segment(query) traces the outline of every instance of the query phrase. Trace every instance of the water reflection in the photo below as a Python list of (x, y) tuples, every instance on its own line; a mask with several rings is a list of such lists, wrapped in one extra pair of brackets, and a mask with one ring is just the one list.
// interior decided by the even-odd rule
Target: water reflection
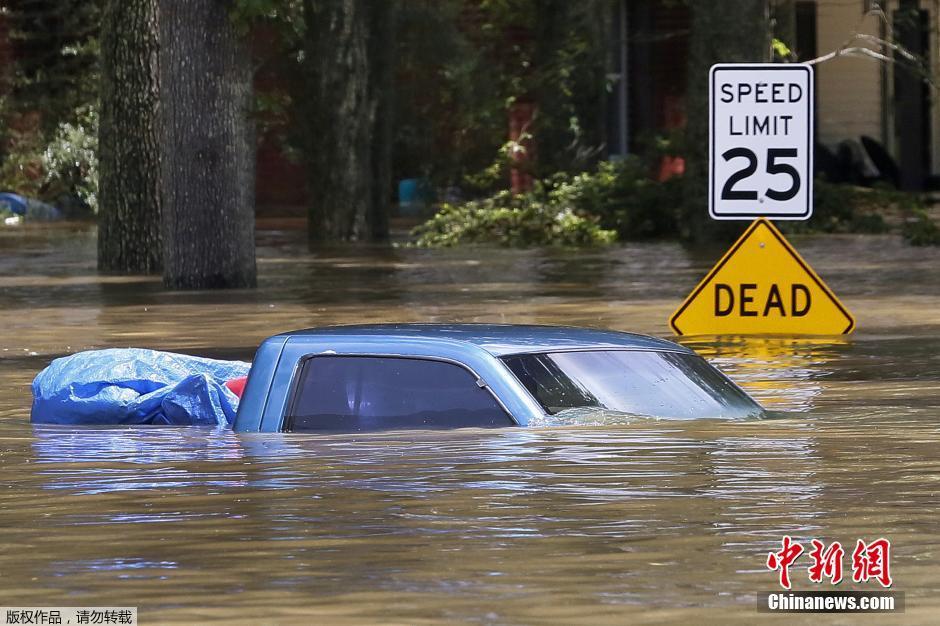
[[(928, 452), (937, 432), (916, 417), (875, 455), (859, 455), (882, 425), (841, 427), (820, 416), (791, 418), (752, 422), (693, 421), (576, 428), (396, 432), (359, 435), (236, 434), (210, 429), (72, 429), (33, 426), (27, 451), (4, 457), (2, 468), (17, 491), (6, 494), (2, 519), (17, 520), (3, 536), (0, 569), (16, 558), (13, 544), (41, 542), (43, 549), (18, 578), (21, 590), (58, 589), (84, 601), (139, 597), (154, 580), (182, 606), (204, 606), (226, 587), (267, 606), (271, 593), (284, 593), (283, 608), (316, 604), (349, 611), (351, 621), (376, 619), (403, 594), (435, 615), (470, 615), (486, 605), (535, 621), (531, 604), (514, 600), (520, 593), (545, 600), (561, 593), (592, 616), (600, 603), (636, 602), (648, 608), (665, 599), (669, 606), (728, 604), (769, 585), (761, 559), (786, 533), (801, 541), (821, 536), (847, 540), (877, 531), (904, 539), (909, 524), (928, 512), (929, 484), (887, 468), (940, 465)], [(5, 425), (0, 436), (17, 436), (23, 428)], [(901, 550), (896, 570), (914, 566)], [(373, 599), (345, 605), (360, 593)], [(933, 565), (919, 579), (939, 574)]]
[(238, 438), (230, 431), (204, 428), (128, 427), (66, 427), (31, 425), (34, 437), (31, 442), (37, 477), (45, 478), (43, 488), (76, 490), (79, 494), (95, 494), (133, 490), (186, 488), (195, 484), (215, 486), (240, 486), (245, 484), (245, 472), (192, 475), (174, 465), (189, 463), (233, 463), (245, 458)]
[(836, 369), (835, 365), (851, 347), (850, 340), (840, 337), (765, 338), (757, 337), (696, 337), (683, 340), (684, 344), (695, 350), (715, 364), (770, 410), (806, 411), (814, 407), (814, 400), (824, 389), (819, 380), (826, 377)]
[[(712, 440), (687, 436), (684, 428), (645, 424), (635, 428), (508, 429), (495, 434), (488, 430), (465, 429), (451, 433), (427, 432), (376, 433), (362, 436), (244, 435), (209, 429), (134, 428), (73, 429), (33, 427), (33, 475), (43, 489), (66, 490), (77, 496), (146, 490), (168, 493), (193, 488), (291, 491), (315, 485), (324, 491), (355, 490), (377, 493), (429, 496), (463, 490), (482, 490), (484, 500), (531, 496), (570, 499), (603, 506), (618, 501), (668, 497), (700, 498), (721, 509), (723, 500), (732, 501), (733, 510), (751, 507), (766, 508), (773, 497), (804, 505), (823, 487), (812, 480), (819, 462), (810, 433), (782, 438), (725, 436)], [(121, 515), (108, 517), (110, 522), (171, 521), (186, 518)], [(578, 532), (590, 532), (590, 526), (580, 526)], [(515, 500), (508, 508), (521, 506)]]
[[(635, 421), (597, 426), (330, 435), (247, 435), (201, 428), (69, 428), (28, 425), (29, 381), (52, 356), (86, 347), (142, 345), (248, 359), (259, 341), (276, 330), (331, 323), (409, 321), (496, 321), (579, 324), (661, 334), (670, 312), (714, 260), (661, 243), (589, 252), (372, 250), (307, 252), (302, 235), (261, 232), (261, 290), (248, 293), (157, 293), (144, 283), (94, 275), (94, 233), (50, 232), (12, 239), (0, 232), (4, 327), (0, 342), (0, 594), (6, 604), (140, 605), (143, 621), (189, 624), (210, 618), (248, 623), (452, 623), (607, 623), (700, 621), (703, 606), (710, 621), (754, 621), (754, 595), (777, 584), (763, 562), (783, 534), (851, 543), (857, 538), (891, 537), (896, 588), (907, 593), (907, 621), (935, 622), (940, 584), (937, 484), (940, 473), (940, 312), (935, 285), (940, 252), (910, 249), (891, 239), (808, 239), (796, 245), (860, 317), (860, 333), (848, 339), (690, 339), (689, 345), (709, 357), (782, 418), (765, 420)], [(809, 587), (801, 566), (796, 588)]]

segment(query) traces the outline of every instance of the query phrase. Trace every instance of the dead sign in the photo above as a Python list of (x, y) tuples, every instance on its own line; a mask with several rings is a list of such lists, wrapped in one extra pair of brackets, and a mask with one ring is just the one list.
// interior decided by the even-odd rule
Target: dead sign
[(714, 313), (716, 317), (724, 317), (736, 313), (743, 317), (803, 317), (810, 313), (812, 302), (811, 290), (807, 285), (798, 283), (783, 286), (773, 283), (765, 290), (756, 283), (743, 283), (736, 285), (724, 283), (714, 283)]
[(854, 318), (817, 274), (769, 220), (761, 218), (755, 221), (701, 281), (670, 319), (671, 328), (679, 335), (833, 335), (851, 333), (855, 326)]

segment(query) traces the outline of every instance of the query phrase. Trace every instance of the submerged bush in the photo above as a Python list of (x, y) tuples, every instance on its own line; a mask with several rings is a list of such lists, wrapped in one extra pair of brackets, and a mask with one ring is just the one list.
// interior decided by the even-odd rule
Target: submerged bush
[[(515, 195), (503, 191), (489, 197), (459, 205), (445, 205), (437, 215), (414, 231), (419, 246), (448, 246), (466, 243), (490, 243), (498, 245), (585, 245), (651, 238), (680, 237), (680, 208), (682, 204), (682, 184), (678, 177), (662, 182), (649, 178), (650, 164), (637, 157), (629, 157), (619, 161), (600, 163), (595, 171), (573, 175), (559, 174), (537, 183), (533, 191)], [(891, 231), (893, 224), (903, 223), (902, 234), (914, 245), (936, 245), (940, 239), (940, 229), (928, 216), (921, 195), (884, 188), (865, 188), (816, 180), (814, 213), (810, 220), (803, 222), (779, 222), (784, 232), (881, 233)]]
[(617, 161), (601, 162), (595, 172), (582, 173), (570, 178), (563, 177), (556, 182), (549, 195), (552, 202), (565, 206), (570, 206), (583, 214), (597, 216), (602, 227), (615, 230), (621, 240), (632, 240), (665, 237), (674, 237), (678, 235), (678, 210), (681, 205), (681, 183), (676, 177), (663, 183), (652, 179), (648, 175), (649, 166), (636, 156)]
[(911, 218), (905, 222), (902, 232), (905, 238), (910, 244), (915, 246), (940, 245), (940, 227), (927, 214), (925, 210), (920, 210), (915, 212)]
[(459, 205), (444, 205), (439, 213), (413, 231), (418, 246), (448, 246), (466, 243), (487, 243), (513, 246), (536, 245), (596, 245), (610, 243), (618, 239), (640, 239), (676, 235), (679, 185), (673, 182), (659, 183), (648, 178), (645, 166), (635, 157), (616, 162), (602, 162), (596, 171), (573, 175), (561, 174), (537, 183), (533, 191), (514, 195), (507, 191)]
[(882, 214), (886, 208), (899, 202), (906, 202), (911, 195), (889, 190), (865, 188), (844, 184), (834, 184), (818, 178), (814, 182), (814, 209), (812, 217), (798, 226), (794, 224), (790, 229), (812, 232), (839, 233), (881, 233), (889, 231), (889, 227)]
[[(900, 232), (911, 245), (940, 245), (940, 227), (929, 217), (923, 197), (919, 194), (886, 188), (865, 188), (816, 180), (815, 185), (815, 215), (801, 228), (813, 232), (876, 233), (890, 232), (893, 228), (885, 218), (889, 216), (902, 222)], [(795, 224), (792, 229), (800, 229)]]
[(509, 246), (553, 245), (576, 246), (605, 245), (616, 240), (616, 233), (600, 227), (595, 219), (577, 214), (572, 209), (549, 202), (542, 189), (531, 193), (514, 195), (506, 190), (485, 199), (457, 205), (445, 204), (437, 214), (413, 231), (418, 246), (441, 247), (462, 244), (491, 244)]
[(58, 126), (52, 139), (43, 151), (41, 160), (44, 173), (42, 199), (57, 205), (67, 213), (97, 212), (98, 174), (98, 144), (97, 140), (98, 126), (98, 115), (96, 109), (89, 107), (77, 111), (75, 122), (64, 122)]
[(75, 112), (74, 120), (63, 122), (57, 126), (48, 142), (44, 141), (38, 129), (7, 130), (7, 149), (0, 167), (0, 191), (10, 191), (54, 205), (63, 210), (68, 217), (97, 212), (98, 167), (97, 148), (98, 114), (94, 107), (86, 107)]

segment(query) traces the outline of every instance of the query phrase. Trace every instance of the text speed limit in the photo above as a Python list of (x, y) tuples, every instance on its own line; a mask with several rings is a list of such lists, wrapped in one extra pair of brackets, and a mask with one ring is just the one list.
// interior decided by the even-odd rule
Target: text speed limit
[(709, 210), (714, 219), (752, 219), (758, 217), (797, 220), (808, 219), (812, 212), (813, 83), (811, 66), (795, 64), (762, 64), (756, 65), (720, 64), (712, 67), (710, 79), (710, 153)]

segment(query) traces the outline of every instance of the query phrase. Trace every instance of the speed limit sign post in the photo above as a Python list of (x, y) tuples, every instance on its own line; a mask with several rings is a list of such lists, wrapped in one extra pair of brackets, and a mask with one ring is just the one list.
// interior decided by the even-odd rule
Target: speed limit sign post
[(814, 128), (813, 67), (797, 64), (718, 64), (710, 69), (710, 132), (709, 213), (717, 220), (755, 220), (691, 293), (668, 321), (678, 335), (831, 335), (851, 333), (855, 327), (854, 317), (770, 220), (807, 220), (813, 209), (813, 167)]
[(710, 69), (710, 152), (709, 209), (712, 218), (720, 220), (749, 220), (760, 217), (782, 220), (806, 220), (812, 214), (813, 128), (813, 71), (811, 66), (799, 64), (717, 64)]

